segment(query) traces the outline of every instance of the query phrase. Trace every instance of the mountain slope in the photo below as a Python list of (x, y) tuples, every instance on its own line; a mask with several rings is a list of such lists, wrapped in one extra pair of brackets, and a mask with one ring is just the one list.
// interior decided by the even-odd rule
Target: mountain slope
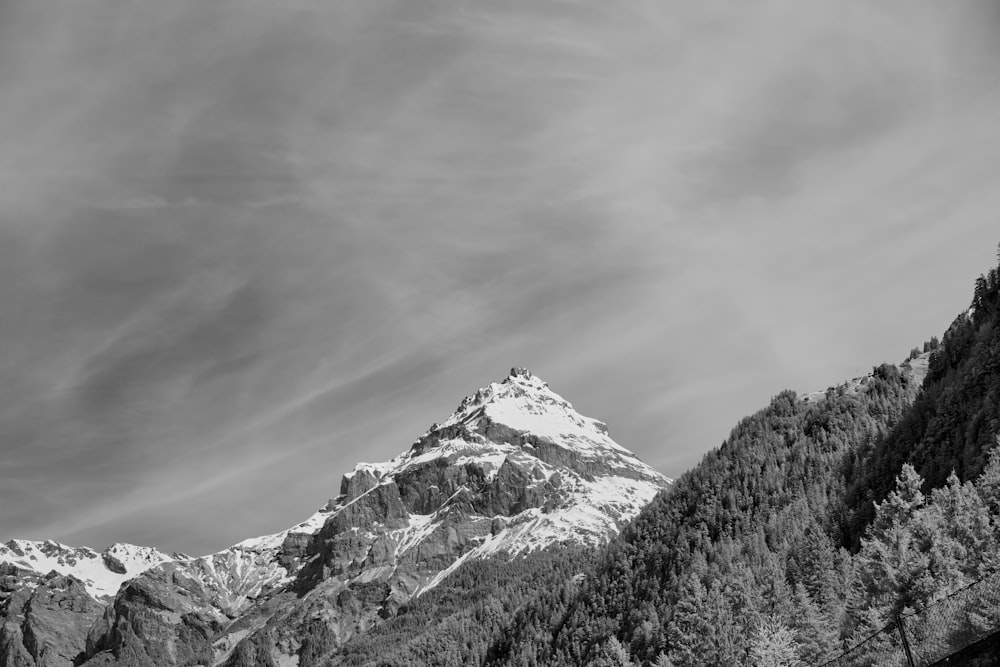
[[(955, 610), (949, 619), (922, 616), (932, 604), (1000, 569), (1000, 456), (997, 443), (1000, 418), (1000, 273), (1000, 266), (978, 279), (971, 309), (959, 316), (938, 345), (935, 338), (900, 365), (883, 364), (868, 375), (818, 393), (779, 393), (768, 407), (741, 421), (722, 445), (647, 506), (588, 575), (584, 586), (556, 610), (548, 599), (527, 605), (493, 645), (487, 665), (671, 664), (675, 666), (768, 664), (767, 655), (818, 665), (890, 623), (898, 612), (910, 614), (909, 623), (943, 634), (985, 624), (984, 631), (996, 630), (996, 610), (990, 606)], [(913, 649), (944, 657), (916, 635)], [(877, 655), (870, 664), (889, 664)]]
[[(278, 664), (303, 657), (303, 639), (321, 637), (328, 652), (395, 613), (415, 597), (437, 586), (466, 564), (487, 558), (505, 562), (553, 549), (601, 547), (670, 482), (611, 439), (604, 424), (578, 414), (569, 403), (524, 369), (513, 369), (510, 375), (464, 399), (454, 413), (419, 437), (406, 452), (385, 463), (361, 463), (343, 478), (339, 495), (307, 520), (280, 533), (245, 540), (216, 554), (196, 558), (120, 544), (100, 553), (51, 543), (12, 542), (0, 551), (0, 562), (7, 562), (7, 591), (39, 589), (50, 571), (82, 584), (74, 589), (90, 620), (85, 633), (71, 633), (61, 651), (86, 664)], [(28, 651), (22, 607), (0, 597), (0, 612), (6, 620), (0, 635), (0, 665), (40, 663), (40, 650)]]
[[(666, 654), (675, 665), (746, 664), (749, 638), (762, 621), (777, 613), (801, 623), (812, 622), (816, 600), (823, 601), (826, 627), (838, 628), (845, 608), (843, 559), (830, 535), (838, 533), (845, 474), (849, 474), (851, 451), (890, 429), (918, 390), (912, 370), (883, 364), (866, 379), (826, 390), (822, 399), (783, 391), (768, 407), (740, 422), (720, 448), (708, 453), (700, 464), (677, 480), (668, 493), (659, 495), (611, 546), (601, 564), (589, 575), (587, 584), (557, 619), (541, 610), (526, 610), (496, 646), (491, 664), (532, 663), (551, 665), (603, 664), (619, 646), (645, 665)], [(807, 662), (822, 654), (836, 639), (825, 635), (802, 652)], [(822, 576), (812, 577), (813, 569), (798, 562), (821, 563)]]

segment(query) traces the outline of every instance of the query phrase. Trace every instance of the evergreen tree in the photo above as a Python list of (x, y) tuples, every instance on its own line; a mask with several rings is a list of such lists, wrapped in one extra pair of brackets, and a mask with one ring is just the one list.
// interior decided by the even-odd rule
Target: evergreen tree
[(653, 664), (653, 667), (676, 667), (672, 661), (668, 657), (666, 653), (660, 653), (657, 657)]
[(737, 625), (731, 602), (726, 595), (732, 593), (732, 589), (725, 590), (720, 581), (715, 579), (707, 589), (698, 579), (688, 578), (683, 590), (687, 593), (678, 601), (667, 630), (671, 661), (679, 667), (709, 664), (743, 664), (747, 648), (742, 643), (743, 629)]
[(754, 667), (796, 667), (801, 664), (796, 654), (797, 646), (792, 631), (779, 620), (773, 617), (763, 621), (755, 628), (750, 641), (750, 664)]
[(602, 644), (589, 664), (595, 667), (633, 667), (634, 665), (628, 652), (623, 645), (617, 638), (612, 636), (607, 641)]
[(820, 664), (823, 659), (836, 651), (837, 645), (839, 624), (832, 622), (830, 618), (813, 599), (804, 584), (798, 584), (795, 588), (793, 600), (793, 612), (788, 622), (789, 629), (793, 632), (798, 656), (805, 664)]
[(923, 481), (911, 465), (906, 464), (897, 479), (896, 488), (883, 503), (876, 503), (876, 516), (858, 555), (858, 595), (863, 602), (859, 606), (868, 610), (862, 620), (873, 627), (879, 627), (908, 607), (913, 608), (918, 602), (918, 593), (930, 563), (929, 548), (924, 531), (918, 530), (914, 518), (926, 501), (921, 490)]

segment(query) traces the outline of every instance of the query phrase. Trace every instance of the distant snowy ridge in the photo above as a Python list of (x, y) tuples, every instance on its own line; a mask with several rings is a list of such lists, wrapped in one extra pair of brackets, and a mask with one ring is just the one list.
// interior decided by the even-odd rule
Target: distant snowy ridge
[(257, 597), (265, 587), (275, 588), (293, 580), (294, 571), (278, 563), (282, 542), (290, 533), (314, 534), (321, 526), (328, 513), (321, 510), (305, 521), (281, 533), (249, 539), (215, 553), (197, 557), (176, 553), (168, 555), (153, 548), (121, 543), (117, 543), (100, 552), (89, 547), (74, 547), (50, 540), (38, 541), (15, 539), (0, 545), (0, 565), (9, 564), (32, 575), (24, 581), (27, 586), (35, 585), (34, 581), (54, 572), (79, 579), (92, 597), (106, 600), (114, 597), (122, 584), (155, 567), (170, 563), (217, 594), (220, 610), (237, 611), (247, 599)]
[(81, 581), (90, 595), (96, 598), (114, 597), (122, 583), (159, 564), (184, 557), (179, 554), (169, 556), (153, 548), (121, 543), (113, 544), (102, 552), (86, 547), (73, 547), (50, 540), (34, 541), (15, 539), (0, 545), (0, 564), (6, 563), (41, 576), (54, 571), (62, 575), (70, 575)]

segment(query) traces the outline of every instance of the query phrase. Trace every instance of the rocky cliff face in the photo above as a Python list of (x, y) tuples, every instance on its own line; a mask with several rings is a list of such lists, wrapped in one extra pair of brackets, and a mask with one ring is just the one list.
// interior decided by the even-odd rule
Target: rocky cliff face
[(117, 543), (101, 552), (86, 548), (74, 548), (53, 541), (39, 542), (13, 540), (0, 546), (0, 666), (69, 666), (79, 664), (85, 658), (88, 634), (100, 618), (122, 583), (172, 558), (154, 549)]
[(68, 667), (79, 663), (83, 658), (87, 633), (103, 612), (103, 605), (88, 594), (83, 584), (76, 578), (51, 572), (43, 577), (8, 565), (0, 565), (0, 618), (0, 664), (18, 666)]
[[(361, 463), (342, 480), (340, 494), (308, 520), (282, 533), (247, 540), (219, 553), (203, 557), (150, 555), (138, 565), (135, 558), (100, 557), (104, 568), (125, 583), (111, 601), (105, 592), (112, 580), (86, 586), (73, 579), (82, 597), (75, 604), (85, 610), (61, 651), (78, 664), (234, 665), (297, 664), (304, 636), (320, 628), (334, 646), (396, 612), (400, 605), (439, 583), (469, 558), (509, 558), (554, 544), (601, 545), (613, 536), (669, 481), (612, 440), (604, 424), (582, 416), (538, 378), (523, 369), (514, 369), (506, 379), (467, 396), (448, 419), (431, 427), (403, 454), (385, 463)], [(0, 665), (43, 665), (15, 614), (8, 610), (0, 639)], [(24, 557), (14, 559), (0, 550), (0, 559), (38, 573)], [(15, 574), (10, 587), (28, 589)], [(23, 609), (23, 601), (7, 607)], [(98, 554), (86, 549), (89, 560)]]

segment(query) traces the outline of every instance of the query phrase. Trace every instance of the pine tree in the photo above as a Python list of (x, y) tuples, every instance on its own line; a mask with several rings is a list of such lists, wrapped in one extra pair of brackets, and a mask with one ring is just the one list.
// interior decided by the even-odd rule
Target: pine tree
[(905, 464), (896, 481), (896, 488), (883, 503), (876, 503), (876, 517), (862, 543), (862, 547), (857, 557), (858, 590), (854, 594), (861, 602), (856, 606), (868, 610), (863, 621), (876, 628), (905, 609), (915, 604), (930, 562), (924, 531), (918, 529), (915, 519), (917, 513), (925, 504), (925, 498), (921, 490), (923, 480), (910, 464)]
[(669, 659), (666, 653), (660, 653), (653, 664), (653, 667), (675, 667), (674, 663)]
[(996, 535), (991, 524), (989, 510), (973, 484), (969, 482), (962, 484), (953, 472), (949, 477), (946, 486), (933, 492), (932, 499), (934, 508), (940, 515), (942, 533), (935, 551), (942, 561), (935, 564), (935, 575), (939, 582), (939, 588), (954, 590), (989, 573), (992, 569), (983, 567), (984, 556), (997, 552)]
[(606, 643), (604, 649), (605, 654), (607, 657), (609, 667), (632, 667), (633, 663), (628, 652), (619, 640), (615, 637), (610, 637)]
[(668, 626), (668, 639), (671, 661), (679, 667), (709, 664), (743, 664), (746, 651), (743, 640), (745, 629), (738, 624), (732, 607), (741, 605), (733, 588), (720, 579), (714, 579), (708, 589), (697, 579), (689, 576), (681, 586), (686, 593), (675, 606), (673, 616)]
[(989, 452), (987, 465), (977, 480), (975, 485), (978, 493), (992, 517), (1000, 517), (1000, 436), (996, 437), (997, 446)]
[(712, 620), (706, 610), (708, 593), (698, 577), (687, 575), (681, 583), (681, 597), (675, 605), (667, 631), (671, 659), (673, 663), (679, 667), (698, 664), (703, 643), (712, 631)]
[(836, 626), (813, 599), (804, 584), (797, 584), (793, 596), (793, 611), (789, 625), (794, 634), (794, 639), (797, 645), (797, 654), (805, 664), (819, 664), (823, 662), (823, 658), (835, 652), (837, 641), (837, 631)]
[(761, 622), (754, 630), (750, 643), (751, 664), (755, 667), (795, 667), (801, 664), (796, 655), (797, 646), (792, 631), (779, 620), (772, 617)]
[(879, 536), (882, 532), (900, 524), (908, 522), (917, 510), (923, 507), (926, 501), (922, 488), (924, 481), (912, 465), (905, 463), (897, 477), (895, 490), (891, 492), (886, 500), (876, 505), (876, 517), (871, 529), (875, 536)]
[(837, 597), (835, 577), (837, 556), (832, 542), (823, 532), (819, 526), (814, 523), (803, 531), (789, 550), (787, 572), (789, 579), (796, 584), (801, 584), (815, 601), (824, 606), (831, 603)]

